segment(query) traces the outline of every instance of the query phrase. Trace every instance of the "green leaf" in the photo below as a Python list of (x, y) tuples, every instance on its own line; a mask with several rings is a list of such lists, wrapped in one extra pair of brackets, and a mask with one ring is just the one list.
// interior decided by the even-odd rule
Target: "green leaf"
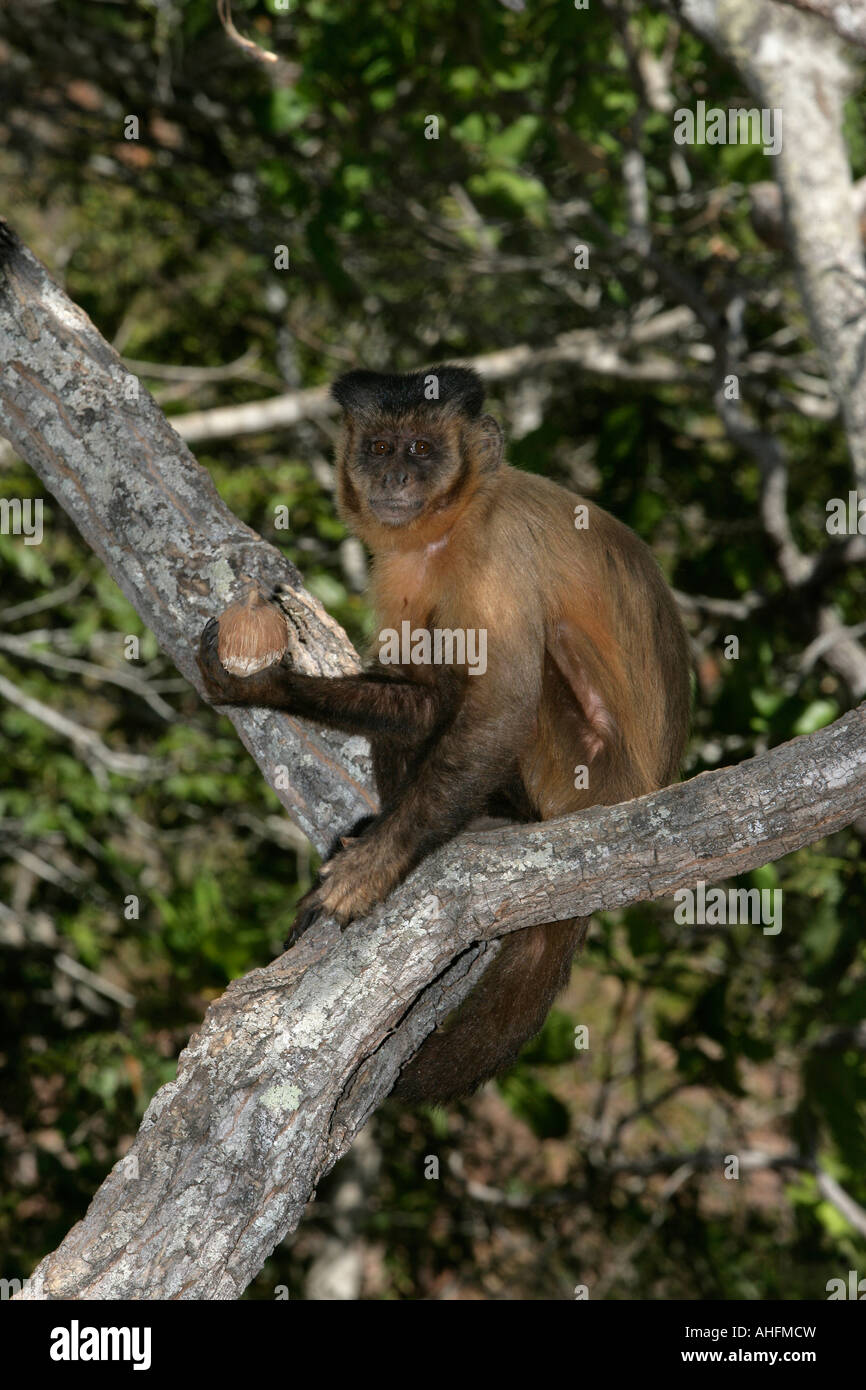
[(804, 735), (812, 733), (829, 724), (838, 717), (839, 707), (837, 702), (829, 699), (816, 699), (810, 703), (794, 723), (792, 732), (796, 735)]

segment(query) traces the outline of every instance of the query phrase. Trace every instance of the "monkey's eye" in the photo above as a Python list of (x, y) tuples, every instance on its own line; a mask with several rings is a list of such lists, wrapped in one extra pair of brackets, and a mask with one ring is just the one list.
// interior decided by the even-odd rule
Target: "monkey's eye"
[(380, 456), (388, 454), (392, 451), (392, 446), (387, 440), (372, 440), (367, 447), (370, 454)]
[(418, 456), (428, 456), (432, 451), (431, 445), (428, 440), (416, 439), (410, 446), (409, 452), (413, 455)]

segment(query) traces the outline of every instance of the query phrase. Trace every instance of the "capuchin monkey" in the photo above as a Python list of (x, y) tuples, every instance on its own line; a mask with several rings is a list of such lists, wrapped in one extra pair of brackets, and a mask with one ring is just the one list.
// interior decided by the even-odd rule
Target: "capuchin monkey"
[[(274, 707), (370, 739), (381, 810), (339, 845), (299, 908), (295, 938), (321, 913), (347, 925), (382, 901), (423, 858), (481, 816), (537, 821), (646, 794), (676, 779), (688, 731), (691, 680), (687, 640), (672, 595), (648, 549), (634, 533), (603, 510), (546, 479), (505, 465), (502, 430), (483, 412), (483, 387), (475, 371), (444, 365), (404, 376), (352, 370), (332, 388), (344, 414), (336, 453), (339, 514), (373, 553), (371, 596), (379, 631), (427, 633), (431, 651), (436, 630), (486, 635), (486, 670), (469, 662), (387, 664), (394, 650), (374, 652), (368, 671), (360, 675), (321, 679), (294, 671), (286, 655), (255, 675), (230, 675), (217, 657), (218, 623), (212, 619), (201, 636), (199, 664), (212, 703)], [(563, 988), (589, 919), (573, 919), (511, 932), (473, 993), (426, 1041), (403, 1070), (394, 1093), (407, 1102), (446, 1102), (467, 1094), (514, 1062), (522, 1046), (539, 1030), (556, 994)]]

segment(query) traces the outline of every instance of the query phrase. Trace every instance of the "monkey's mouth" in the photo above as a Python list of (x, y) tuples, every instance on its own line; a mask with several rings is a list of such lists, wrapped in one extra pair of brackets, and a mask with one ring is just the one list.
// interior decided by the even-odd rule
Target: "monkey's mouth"
[(390, 497), (369, 498), (369, 506), (377, 520), (387, 525), (399, 526), (406, 523), (418, 515), (423, 505), (423, 499), (410, 499)]

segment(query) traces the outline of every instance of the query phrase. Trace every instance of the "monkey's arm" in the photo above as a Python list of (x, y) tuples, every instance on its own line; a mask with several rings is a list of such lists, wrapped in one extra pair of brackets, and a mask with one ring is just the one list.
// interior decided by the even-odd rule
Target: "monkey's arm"
[(294, 671), (284, 659), (250, 676), (232, 675), (222, 667), (217, 652), (219, 624), (214, 618), (203, 628), (197, 660), (210, 701), (215, 704), (247, 705), (281, 709), (343, 731), (367, 736), (384, 735), (397, 742), (416, 743), (431, 733), (458, 705), (460, 681), (454, 671), (443, 668), (435, 681), (422, 682), (382, 671), (362, 675), (331, 678), (310, 676)]
[(520, 670), (467, 678), (468, 691), (458, 713), (436, 741), (393, 806), (374, 818), (364, 833), (321, 867), (321, 881), (301, 903), (292, 939), (297, 939), (321, 913), (334, 916), (342, 925), (364, 914), (385, 897), (427, 854), (456, 835), (474, 817), (482, 813), (490, 796), (514, 775), (519, 754), (532, 737), (541, 681), (541, 662), (537, 655)]

